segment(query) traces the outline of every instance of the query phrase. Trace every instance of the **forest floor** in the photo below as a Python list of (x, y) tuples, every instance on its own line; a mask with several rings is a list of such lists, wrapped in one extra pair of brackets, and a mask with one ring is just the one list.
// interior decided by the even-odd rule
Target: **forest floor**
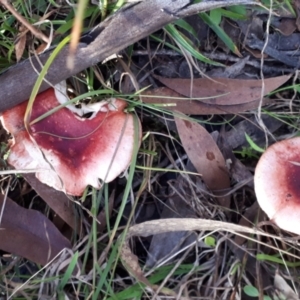
[[(1, 142), (0, 279), (0, 299), (244, 299), (299, 299), (300, 283), (300, 251), (297, 235), (279, 228), (260, 207), (261, 201), (269, 201), (272, 208), (272, 199), (259, 199), (254, 184), (255, 169), (264, 151), (274, 144), (299, 136), (299, 89), (300, 4), (299, 0), (276, 2), (264, 0), (261, 6), (249, 7), (238, 5), (215, 9), (185, 18), (168, 25), (110, 58), (67, 79), (67, 93), (79, 109), (112, 97), (127, 101), (125, 111), (134, 128), (128, 138), (130, 146), (111, 157), (124, 159), (126, 151), (132, 150), (130, 166), (119, 171), (115, 179), (105, 183), (105, 178), (100, 178), (101, 188), (97, 189), (89, 185), (80, 196), (72, 196), (42, 183), (24, 167), (12, 167), (13, 148), (9, 149), (12, 136), (1, 126)], [(43, 51), (46, 45), (44, 37), (52, 36), (54, 46), (71, 32), (78, 6), (67, 1), (16, 0), (11, 2), (14, 13), (9, 10), (6, 1), (0, 1), (0, 71)], [(81, 20), (84, 33), (116, 10), (122, 1), (98, 4), (78, 1), (85, 9)], [(23, 105), (25, 126), (21, 118), (22, 133), (34, 137), (32, 123), (26, 123), (26, 114), (35, 111), (28, 103)], [(110, 126), (104, 136), (97, 137), (98, 142), (107, 143), (112, 132), (120, 130)], [(92, 161), (95, 155), (88, 143), (80, 153)], [(5, 127), (15, 122), (16, 115), (9, 112)], [(265, 175), (266, 186), (273, 190), (272, 176)], [(77, 185), (87, 177), (83, 167)], [(105, 117), (103, 123), (113, 115), (113, 108)], [(88, 112), (82, 124), (90, 122)], [(36, 163), (33, 168), (43, 168), (42, 163)], [(36, 24), (32, 32), (27, 23)], [(295, 215), (300, 221), (300, 214), (295, 207)], [(60, 134), (50, 133), (57, 138), (64, 139)], [(16, 144), (24, 142), (22, 135), (18, 142), (16, 137)], [(271, 164), (269, 173), (275, 173)], [(122, 133), (127, 132), (125, 124)]]

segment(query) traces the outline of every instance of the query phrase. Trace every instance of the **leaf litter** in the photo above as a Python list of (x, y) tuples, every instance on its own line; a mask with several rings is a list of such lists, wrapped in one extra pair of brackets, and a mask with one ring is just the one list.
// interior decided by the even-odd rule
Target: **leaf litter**
[[(225, 160), (221, 151), (211, 135), (201, 125), (191, 121), (187, 116), (181, 116), (181, 113), (205, 115), (221, 112), (225, 114), (223, 107), (228, 108), (227, 113), (233, 113), (233, 109), (237, 113), (256, 108), (260, 105), (262, 80), (249, 80), (211, 79), (201, 78), (193, 80), (192, 91), (192, 97), (202, 99), (190, 100), (191, 81), (187, 79), (162, 78), (154, 76), (167, 86), (143, 92), (142, 97), (144, 103), (150, 103), (174, 112), (174, 117), (180, 139), (186, 153), (206, 185), (212, 191), (217, 190), (230, 191), (230, 176), (238, 181), (245, 180), (252, 183), (252, 175), (239, 160), (234, 157), (231, 153), (232, 149), (242, 146), (246, 141), (244, 133), (250, 130), (257, 140), (263, 139), (265, 135), (253, 119), (244, 121), (244, 131), (237, 127), (232, 129), (232, 140), (227, 152), (231, 154)], [(175, 247), (168, 245), (166, 239), (170, 239), (183, 249), (183, 232), (165, 234), (163, 229), (157, 229), (152, 232), (153, 236), (146, 265), (153, 267), (157, 261), (170, 256)], [(156, 290), (157, 286), (151, 286), (137, 265), (136, 257), (124, 248), (122, 256), (125, 264), (135, 277)], [(252, 227), (256, 219), (258, 206), (256, 201), (241, 219), (239, 223), (245, 228)], [(241, 261), (247, 253), (238, 247), (249, 239), (249, 237), (236, 235), (233, 242), (229, 241), (229, 247)], [(267, 79), (265, 83), (264, 96), (278, 88), (289, 79), (290, 75)], [(245, 270), (255, 277), (256, 273), (255, 264), (258, 269), (259, 263), (251, 256), (246, 263)], [(271, 283), (270, 276), (264, 267), (260, 266), (263, 279), (261, 283), (263, 288), (267, 288)], [(276, 131), (282, 124), (271, 118), (264, 116), (265, 121), (269, 123), (270, 132)], [(216, 198), (224, 208), (230, 208), (231, 195)], [(173, 221), (163, 218), (164, 212), (161, 216), (162, 228), (166, 227), (164, 221)], [(234, 132), (241, 134), (240, 141), (235, 141)], [(235, 163), (235, 169), (230, 170), (227, 159), (229, 159), (229, 163)], [(269, 98), (264, 98), (265, 103), (275, 101)], [(259, 221), (262, 221), (264, 216), (261, 212)], [(168, 216), (174, 219), (176, 212)], [(220, 89), (218, 85), (223, 85), (226, 89)], [(203, 87), (212, 86), (212, 90)], [(218, 91), (221, 97), (215, 97)], [(236, 125), (243, 126), (243, 121)], [(182, 96), (188, 97), (185, 101)], [(248, 104), (253, 106), (244, 107)], [(227, 141), (226, 136), (222, 137)], [(213, 80), (217, 81), (215, 85)]]
[[(227, 105), (220, 105), (205, 103), (200, 100), (192, 100), (176, 92), (169, 88), (165, 87), (159, 87), (161, 88), (152, 89), (144, 91), (141, 95), (143, 102), (147, 104), (151, 104), (158, 108), (166, 110), (174, 111), (178, 111), (185, 114), (203, 115), (218, 114), (222, 115), (225, 114), (238, 114), (250, 110), (257, 109), (260, 103), (259, 99), (249, 102), (241, 104)], [(270, 104), (275, 101), (267, 97), (262, 100), (262, 105)]]
[[(198, 78), (191, 80), (192, 79), (172, 78), (164, 78), (157, 76), (154, 77), (171, 89), (184, 96), (192, 98), (200, 98), (202, 102), (212, 105), (238, 105), (260, 100), (262, 88), (262, 79), (240, 79), (218, 78)], [(288, 75), (277, 77), (264, 79), (264, 96), (275, 90), (287, 81), (292, 76)]]
[[(294, 19), (282, 23), (281, 27), (277, 26), (286, 37), (271, 32), (266, 55), (261, 53), (265, 20), (262, 12), (243, 21), (231, 22), (234, 26), (226, 26), (226, 22), (219, 22), (219, 26), (230, 37), (245, 60), (239, 60), (228, 53), (220, 38), (214, 42), (208, 34), (207, 25), (198, 41), (211, 40), (208, 44), (198, 42), (197, 47), (226, 64), (225, 69), (204, 69), (206, 75), (213, 78), (195, 78), (191, 86), (191, 80), (182, 75), (191, 72), (179, 57), (178, 69), (174, 58), (169, 71), (165, 69), (166, 76), (144, 76), (152, 79), (144, 82), (141, 78), (135, 81), (145, 87), (151, 84), (158, 87), (144, 91), (141, 96), (145, 109), (142, 114), (145, 125), (150, 120), (151, 127), (145, 129), (146, 135), (139, 157), (158, 165), (147, 164), (147, 182), (136, 172), (137, 179), (131, 193), (134, 197), (139, 182), (143, 183), (143, 191), (138, 191), (140, 206), (133, 219), (143, 223), (130, 226), (125, 239), (125, 244), (121, 249), (121, 257), (125, 267), (141, 282), (154, 289), (153, 299), (161, 293), (174, 298), (186, 299), (181, 292), (181, 286), (188, 287), (187, 282), (197, 281), (197, 286), (190, 285), (199, 295), (217, 299), (222, 294), (223, 299), (243, 299), (242, 287), (245, 283), (258, 286), (258, 294), (267, 293), (272, 296), (274, 288), (285, 296), (295, 297), (290, 287), (291, 281), (281, 268), (280, 273), (288, 282), (280, 280), (274, 272), (274, 267), (256, 259), (254, 254), (267, 252), (274, 255), (281, 246), (286, 259), (299, 259), (295, 244), (284, 238), (279, 240), (276, 230), (257, 219), (257, 203), (253, 194), (252, 176), (258, 153), (252, 153), (244, 136), (245, 131), (255, 143), (265, 148), (265, 132), (259, 128), (259, 121), (252, 115), (260, 105), (267, 105), (276, 112), (280, 111), (276, 106), (279, 102), (285, 109), (290, 93), (268, 96), (270, 92), (276, 89), (289, 79), (291, 75), (277, 76), (288, 72), (284, 65), (277, 65), (280, 60), (297, 67), (297, 59), (292, 52), (299, 41), (299, 34), (295, 32)], [(20, 213), (31, 216), (26, 222), (33, 223), (20, 229), (20, 234), (29, 235), (30, 249), (36, 245), (31, 234), (37, 231), (37, 237), (45, 254), (37, 258), (42, 265), (49, 260), (49, 247), (57, 252), (65, 244), (71, 249), (70, 242), (63, 237), (64, 232), (53, 229), (52, 213), (59, 215), (63, 224), (67, 224), (74, 234), (73, 239), (80, 238), (79, 247), (90, 265), (101, 255), (102, 244), (94, 242), (93, 249), (87, 241), (90, 223), (95, 220), (91, 212), (87, 218), (81, 211), (90, 209), (91, 200), (89, 193), (85, 203), (80, 203), (76, 200), (34, 182), (27, 174), (25, 178), (52, 210), (48, 217), (41, 214), (28, 214), (28, 209), (16, 207), (7, 199), (8, 207), (14, 208), (14, 217)], [(119, 207), (113, 196), (105, 210), (101, 204), (97, 215), (98, 240), (107, 245), (106, 226), (109, 232)], [(166, 49), (151, 48), (151, 42), (145, 52), (147, 57), (151, 57), (151, 69), (146, 68), (145, 72), (162, 75), (161, 71), (164, 63), (168, 64), (165, 54), (159, 55)], [(270, 132), (280, 139), (296, 132), (271, 118), (263, 116), (261, 120), (266, 124)], [(195, 268), (189, 269), (190, 274), (179, 276), (170, 285), (165, 284), (177, 266), (186, 260), (201, 268), (204, 272), (194, 273)], [(172, 270), (159, 286), (151, 284), (149, 278), (154, 269), (169, 262)], [(260, 62), (253, 55), (266, 60), (262, 70), (270, 73), (264, 81), (265, 93), (261, 99), (262, 80), (248, 67), (256, 65), (256, 71), (261, 69)], [(143, 215), (144, 209), (150, 202), (155, 207), (163, 200), (163, 206), (158, 215)], [(141, 269), (140, 241), (147, 251), (146, 264), (150, 271)], [(95, 282), (101, 282), (108, 272), (101, 263), (98, 274), (93, 274)], [(30, 225), (47, 223), (48, 245), (43, 238), (43, 226), (33, 229)], [(119, 290), (126, 288), (128, 282), (119, 277), (114, 283)], [(8, 230), (19, 226), (18, 219), (5, 220)], [(159, 191), (164, 188), (161, 178), (166, 175), (169, 194), (162, 195)], [(28, 258), (28, 253), (22, 248), (14, 248), (10, 252)], [(148, 138), (153, 140), (158, 147), (148, 152)], [(240, 45), (241, 33), (245, 35), (245, 49)], [(199, 23), (196, 19), (197, 29), (189, 38), (193, 40), (198, 33)], [(180, 141), (181, 146), (170, 143), (165, 140)], [(124, 212), (124, 220), (131, 220), (131, 215)], [(136, 67), (144, 68), (145, 64), (139, 66), (138, 61), (133, 59)], [(278, 18), (275, 14), (272, 18), (272, 25), (276, 27), (274, 22)], [(170, 180), (170, 173), (181, 173)], [(198, 176), (185, 174), (185, 171), (199, 174)], [(118, 188), (125, 189), (121, 179)], [(23, 51), (21, 43), (15, 50)], [(237, 62), (236, 66), (229, 66), (231, 61)], [(210, 238), (214, 243), (206, 243), (206, 238)], [(6, 245), (2, 239), (0, 245), (4, 249)], [(197, 246), (191, 246), (193, 240), (197, 242)], [(191, 118), (182, 114), (199, 116)], [(167, 130), (162, 129), (162, 124), (167, 125)], [(252, 79), (245, 79), (251, 72)], [(140, 295), (149, 294), (145, 289)], [(299, 108), (296, 100), (292, 105)], [(283, 245), (277, 247), (275, 240)], [(146, 221), (160, 217), (157, 221)], [(54, 277), (62, 273), (51, 273)], [(110, 257), (104, 264), (109, 265)], [(250, 34), (246, 33), (248, 24)], [(153, 123), (153, 114), (157, 122)], [(150, 235), (155, 235), (150, 242)], [(54, 240), (56, 245), (49, 245)], [(90, 281), (89, 276), (83, 280)], [(94, 285), (90, 290), (95, 291)], [(235, 79), (217, 77), (231, 77)]]
[(175, 116), (175, 120), (179, 136), (186, 152), (193, 165), (201, 176), (204, 182), (209, 189), (218, 196), (218, 200), (221, 206), (227, 208), (230, 206), (230, 198), (224, 195), (228, 190), (230, 186), (230, 180), (225, 161), (223, 156), (217, 145), (210, 134), (198, 123), (185, 120), (179, 117)]
[[(250, 110), (257, 109), (261, 103), (261, 96), (262, 82), (260, 79), (254, 80), (249, 80), (221, 78), (200, 78), (194, 79), (192, 84), (190, 79), (172, 78), (163, 78), (159, 76), (154, 76), (167, 87), (160, 88), (143, 92), (141, 96), (145, 103), (157, 104), (165, 109), (174, 111), (175, 110), (185, 114), (196, 114), (200, 115), (215, 114), (236, 114)], [(286, 75), (284, 76), (269, 78), (264, 80), (264, 96), (275, 90), (287, 81), (292, 76)], [(262, 98), (262, 106), (273, 102), (273, 100), (268, 98)], [(183, 95), (188, 98), (182, 98)]]
[(76, 233), (80, 235), (81, 229), (81, 223), (80, 218), (78, 214), (76, 214), (76, 210), (74, 202), (64, 193), (56, 190), (42, 183), (38, 180), (34, 174), (25, 174), (24, 176), (26, 180), (36, 192), (49, 206), (54, 212), (60, 216), (62, 220), (72, 228)]
[(38, 211), (23, 208), (10, 199), (0, 196), (0, 201), (1, 211), (3, 212), (0, 227), (0, 233), (1, 249), (7, 252), (24, 257), (38, 264), (45, 265), (49, 262), (59, 253), (66, 248), (71, 250), (71, 244), (57, 229), (48, 218)]

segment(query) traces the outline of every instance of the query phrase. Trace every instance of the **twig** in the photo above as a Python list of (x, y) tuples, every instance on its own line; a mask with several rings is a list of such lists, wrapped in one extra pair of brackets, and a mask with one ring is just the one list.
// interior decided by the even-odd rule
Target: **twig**
[(13, 16), (29, 30), (31, 31), (33, 35), (42, 40), (46, 43), (49, 44), (50, 42), (49, 38), (29, 23), (23, 16), (19, 14), (7, 0), (0, 0), (0, 4), (2, 4)]

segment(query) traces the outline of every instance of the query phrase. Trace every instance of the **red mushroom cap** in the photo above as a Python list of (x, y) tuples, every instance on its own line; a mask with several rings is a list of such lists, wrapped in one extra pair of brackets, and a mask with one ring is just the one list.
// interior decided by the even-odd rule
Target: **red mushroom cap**
[[(29, 134), (24, 127), (24, 118), (27, 102), (21, 104), (3, 113), (2, 118), (2, 123), (6, 130), (13, 135), (8, 163), (18, 169), (42, 169), (35, 174), (39, 180), (53, 187), (58, 190), (62, 190), (71, 195), (81, 195), (88, 184), (96, 188), (100, 188), (99, 178), (107, 182), (111, 181), (127, 168), (131, 160), (134, 144), (134, 120), (132, 115), (123, 112), (127, 102), (119, 99), (113, 99), (98, 106), (100, 110), (91, 119), (81, 118), (67, 108), (63, 108), (40, 121), (30, 126), (31, 133)], [(61, 91), (66, 87), (58, 86), (60, 93), (51, 88), (41, 93), (36, 97), (31, 114), (31, 121), (59, 105), (57, 96), (62, 97)]]
[(275, 223), (282, 229), (298, 234), (300, 234), (300, 137), (286, 140), (274, 144), (267, 149), (260, 159), (256, 168), (255, 173), (254, 181), (257, 200), (261, 208), (268, 216)]

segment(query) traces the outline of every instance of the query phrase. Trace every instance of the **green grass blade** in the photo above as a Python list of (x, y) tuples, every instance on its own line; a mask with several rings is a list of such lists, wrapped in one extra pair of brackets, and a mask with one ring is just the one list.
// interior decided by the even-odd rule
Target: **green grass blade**
[(257, 145), (250, 137), (246, 132), (245, 135), (247, 141), (251, 147), (252, 148), (256, 151), (262, 153), (264, 153), (265, 149), (262, 148)]
[(257, 254), (256, 256), (257, 260), (262, 261), (266, 261), (279, 264), (282, 265), (286, 265), (287, 267), (291, 267), (296, 268), (300, 267), (300, 261), (296, 262), (283, 261), (281, 258), (271, 255), (263, 254)]
[(48, 59), (45, 64), (38, 77), (36, 81), (29, 99), (28, 103), (24, 117), (24, 121), (26, 129), (28, 130), (30, 118), (31, 113), (34, 101), (38, 93), (40, 87), (48, 70), (56, 57), (63, 48), (70, 40), (70, 36), (67, 36), (67, 37), (63, 39), (53, 51)]
[(223, 66), (223, 65), (217, 62), (215, 62), (209, 59), (203, 55), (192, 46), (182, 35), (175, 27), (174, 25), (170, 24), (169, 24), (164, 27), (164, 28), (174, 40), (182, 46), (187, 51), (194, 57), (199, 60), (205, 63), (217, 66)]
[(99, 276), (99, 280), (97, 283), (95, 292), (93, 293), (92, 300), (96, 300), (100, 299), (99, 296), (100, 293), (103, 288), (104, 285), (109, 289), (108, 292), (112, 293), (111, 289), (112, 285), (111, 281), (113, 276), (113, 265), (116, 260), (117, 262), (118, 254), (118, 243), (112, 245), (110, 254), (108, 260), (107, 260), (105, 269), (103, 271), (99, 268), (95, 268)]
[(218, 11), (219, 9), (223, 17), (225, 17), (229, 18), (233, 20), (247, 20), (247, 17), (246, 12), (244, 13), (235, 12), (235, 11), (228, 9), (218, 8)]
[(247, 11), (245, 6), (243, 5), (232, 5), (234, 6), (229, 6), (227, 9), (227, 10), (238, 14), (243, 16), (247, 17)]
[(77, 252), (79, 251), (75, 252), (69, 265), (68, 266), (66, 271), (63, 277), (58, 286), (58, 290), (62, 291), (66, 285), (69, 281), (72, 276), (73, 272), (78, 261), (79, 253)]
[(215, 10), (211, 10), (209, 13), (210, 18), (214, 24), (219, 25), (220, 25), (220, 24), (222, 20), (222, 14), (220, 9), (213, 9)]
[(240, 57), (242, 57), (242, 56), (237, 47), (231, 39), (226, 33), (218, 24), (214, 23), (213, 19), (206, 13), (201, 13), (199, 14), (202, 19), (216, 34), (224, 43), (231, 51)]
[[(133, 285), (118, 293), (117, 293), (112, 297), (107, 298), (107, 300), (116, 300), (114, 299), (122, 300), (135, 299), (139, 299), (141, 298), (144, 291), (145, 285), (142, 283), (137, 283)], [(174, 264), (169, 266), (164, 266), (155, 271), (155, 274), (151, 275), (148, 279), (151, 284), (156, 284), (163, 280), (172, 270), (174, 268)], [(178, 266), (178, 268), (174, 271), (173, 275), (178, 276), (183, 276), (188, 273), (193, 269), (193, 265), (186, 264), (186, 265), (183, 264)], [(198, 267), (193, 271), (195, 272), (201, 268), (202, 267)]]
[(200, 43), (197, 36), (197, 32), (195, 30), (189, 23), (182, 19), (178, 20), (174, 23), (174, 24), (179, 27), (187, 31), (188, 32)]

